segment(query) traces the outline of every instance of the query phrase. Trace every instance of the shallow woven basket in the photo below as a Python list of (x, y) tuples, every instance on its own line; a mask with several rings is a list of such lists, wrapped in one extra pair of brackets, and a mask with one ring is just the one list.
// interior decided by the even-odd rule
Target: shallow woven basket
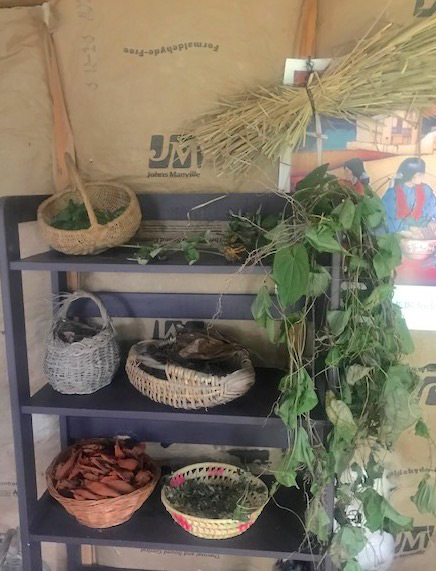
[[(73, 516), (82, 524), (88, 527), (98, 529), (111, 527), (119, 525), (129, 520), (136, 510), (138, 510), (151, 494), (160, 478), (160, 467), (151, 459), (148, 460), (153, 467), (154, 477), (147, 485), (129, 494), (126, 494), (118, 497), (99, 500), (77, 500), (64, 497), (54, 488), (54, 475), (57, 464), (67, 459), (75, 446), (71, 446), (60, 453), (53, 461), (46, 472), (46, 478), (48, 491), (52, 497), (58, 501), (66, 510), (69, 514)], [(109, 439), (90, 439), (82, 442), (90, 443), (105, 441)]]
[(205, 408), (227, 403), (244, 395), (255, 382), (255, 372), (247, 352), (242, 349), (235, 357), (238, 361), (238, 369), (232, 373), (225, 376), (219, 376), (202, 373), (173, 364), (161, 365), (151, 359), (149, 360), (156, 367), (160, 366), (165, 373), (166, 379), (159, 378), (143, 370), (140, 365), (144, 363), (144, 359), (138, 357), (148, 345), (159, 343), (172, 343), (168, 342), (144, 341), (135, 345), (130, 349), (126, 365), (126, 370), (129, 380), (136, 389), (153, 400), (176, 408), (193, 409)]
[[(103, 304), (98, 298), (89, 292), (77, 291), (64, 299), (54, 316), (52, 328), (47, 343), (47, 349), (44, 364), (44, 372), (50, 385), (59, 392), (66, 394), (90, 394), (106, 386), (110, 383), (119, 367), (120, 361), (119, 345), (113, 325)], [(98, 306), (102, 319), (102, 328), (94, 337), (86, 338), (79, 342), (69, 343), (65, 342), (55, 334), (56, 325), (67, 316), (70, 305), (77, 300), (84, 298), (90, 298)]]
[[(71, 157), (67, 155), (66, 160), (72, 183), (72, 188), (54, 195), (43, 202), (38, 209), (38, 220), (42, 233), (52, 248), (66, 254), (81, 255), (97, 253), (125, 243), (131, 239), (139, 228), (141, 220), (141, 212), (136, 194), (126, 186), (120, 184), (104, 183), (92, 183), (84, 185), (81, 180)], [(52, 218), (68, 205), (70, 198), (78, 203), (84, 202), (90, 221), (90, 228), (80, 230), (66, 230), (55, 228), (50, 225)], [(112, 212), (122, 207), (126, 207), (121, 215), (106, 224), (99, 224), (93, 208)]]
[(169, 487), (178, 487), (188, 480), (195, 480), (213, 485), (218, 484), (238, 482), (241, 477), (241, 470), (234, 466), (220, 463), (198, 463), (183, 468), (177, 471), (172, 475), (169, 485), (163, 487), (161, 493), (161, 499), (165, 507), (172, 517), (174, 521), (191, 534), (206, 539), (227, 539), (241, 534), (251, 527), (261, 513), (268, 500), (269, 495), (267, 486), (259, 479), (249, 473), (245, 472), (247, 479), (257, 487), (261, 488), (263, 492), (251, 492), (245, 502), (247, 506), (253, 509), (248, 520), (243, 522), (232, 519), (214, 519), (197, 517), (182, 513), (173, 507), (167, 497), (167, 491)]

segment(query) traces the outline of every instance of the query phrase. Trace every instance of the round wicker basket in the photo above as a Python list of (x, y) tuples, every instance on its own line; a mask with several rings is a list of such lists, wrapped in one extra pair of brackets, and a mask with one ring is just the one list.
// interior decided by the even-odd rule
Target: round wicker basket
[(249, 483), (253, 483), (259, 491), (249, 493), (244, 503), (250, 510), (249, 516), (246, 521), (240, 521), (233, 519), (212, 519), (193, 516), (180, 512), (172, 506), (167, 496), (169, 487), (178, 487), (182, 485), (188, 480), (197, 480), (211, 485), (226, 484), (230, 486), (241, 479), (241, 469), (231, 465), (212, 462), (214, 463), (198, 463), (183, 468), (175, 472), (172, 476), (169, 484), (163, 487), (161, 493), (161, 500), (167, 510), (171, 515), (174, 521), (191, 534), (206, 539), (227, 539), (241, 534), (251, 527), (257, 519), (268, 501), (269, 495), (267, 486), (259, 479), (249, 473), (243, 472)]
[[(125, 243), (132, 238), (138, 229), (141, 221), (141, 211), (136, 194), (126, 186), (120, 184), (104, 183), (91, 183), (84, 185), (81, 180), (71, 157), (67, 154), (66, 161), (72, 183), (72, 188), (52, 196), (43, 202), (38, 209), (38, 220), (42, 233), (52, 248), (66, 254), (81, 255), (97, 253)], [(70, 200), (84, 203), (90, 220), (90, 228), (77, 230), (63, 230), (51, 226), (51, 220), (68, 205)], [(93, 208), (113, 212), (121, 208), (126, 208), (118, 217), (106, 224), (99, 224)]]
[[(128, 521), (131, 517), (142, 505), (146, 501), (153, 491), (160, 478), (160, 468), (156, 462), (149, 458), (148, 461), (153, 468), (154, 475), (152, 480), (145, 486), (131, 493), (123, 495), (118, 497), (98, 500), (79, 500), (67, 498), (62, 495), (55, 489), (54, 482), (54, 475), (56, 467), (58, 463), (64, 461), (70, 456), (74, 446), (71, 446), (60, 453), (52, 462), (46, 472), (46, 478), (48, 491), (52, 497), (60, 503), (70, 515), (74, 516), (80, 523), (88, 527), (98, 529), (116, 526)], [(90, 439), (82, 442), (100, 442), (107, 439)]]
[[(195, 409), (211, 407), (227, 403), (244, 395), (255, 382), (255, 372), (248, 354), (245, 350), (239, 351), (234, 357), (237, 361), (237, 370), (225, 376), (210, 375), (189, 369), (173, 364), (161, 365), (152, 359), (146, 360), (146, 347), (156, 343), (170, 343), (173, 341), (144, 341), (135, 345), (130, 349), (126, 365), (126, 370), (129, 380), (136, 389), (153, 400), (176, 408), (189, 409)], [(165, 374), (165, 378), (159, 378), (141, 368), (144, 364), (151, 365), (151, 369), (160, 367)]]
[[(119, 347), (114, 327), (102, 302), (90, 292), (78, 291), (66, 297), (53, 317), (53, 323), (47, 344), (47, 349), (44, 364), (44, 372), (50, 384), (55, 390), (64, 394), (90, 394), (102, 388), (111, 382), (120, 364)], [(102, 328), (95, 336), (84, 339), (78, 342), (68, 343), (59, 338), (56, 334), (56, 325), (67, 316), (69, 306), (77, 300), (83, 298), (88, 298), (95, 302), (100, 311), (102, 319)]]

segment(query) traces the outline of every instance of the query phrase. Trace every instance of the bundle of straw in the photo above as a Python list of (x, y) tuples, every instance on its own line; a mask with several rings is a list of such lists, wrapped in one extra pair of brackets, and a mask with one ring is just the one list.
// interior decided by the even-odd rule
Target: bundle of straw
[(204, 116), (200, 124), (192, 128), (189, 137), (195, 137), (203, 151), (221, 172), (239, 174), (247, 170), (262, 157), (275, 161), (287, 147), (293, 150), (304, 144), (307, 128), (315, 112), (324, 116), (353, 120), (378, 115), (392, 115), (401, 110), (422, 112), (436, 102), (436, 16), (420, 20), (406, 27), (399, 29), (390, 24), (362, 39), (348, 55), (333, 61), (323, 75), (311, 74), (309, 86), (277, 86), (235, 96), (223, 102), (217, 110)]

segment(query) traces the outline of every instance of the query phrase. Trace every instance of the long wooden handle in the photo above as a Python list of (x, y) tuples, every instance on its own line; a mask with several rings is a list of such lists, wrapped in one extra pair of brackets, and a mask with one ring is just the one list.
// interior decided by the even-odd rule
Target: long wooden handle
[(317, 29), (318, 7), (318, 0), (303, 0), (302, 10), (299, 27), (301, 31), (301, 35), (299, 40), (299, 44), (297, 48), (297, 57), (302, 58), (315, 57), (316, 53), (316, 37)]
[(70, 154), (65, 152), (65, 161), (70, 178), (71, 182), (76, 188), (79, 192), (81, 196), (89, 217), (91, 227), (94, 226), (99, 226), (95, 213), (88, 195), (87, 194), (85, 187), (80, 177), (75, 164)]

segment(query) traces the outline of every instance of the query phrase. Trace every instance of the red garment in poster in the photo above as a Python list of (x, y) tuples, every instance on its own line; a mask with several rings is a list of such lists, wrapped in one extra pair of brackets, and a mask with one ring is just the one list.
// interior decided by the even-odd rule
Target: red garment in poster
[(408, 207), (404, 191), (400, 183), (395, 186), (396, 195), (397, 209), (397, 218), (401, 219), (411, 217), (418, 221), (421, 217), (425, 201), (425, 189), (423, 184), (416, 185), (415, 189), (416, 191), (416, 201), (415, 205), (412, 210)]

